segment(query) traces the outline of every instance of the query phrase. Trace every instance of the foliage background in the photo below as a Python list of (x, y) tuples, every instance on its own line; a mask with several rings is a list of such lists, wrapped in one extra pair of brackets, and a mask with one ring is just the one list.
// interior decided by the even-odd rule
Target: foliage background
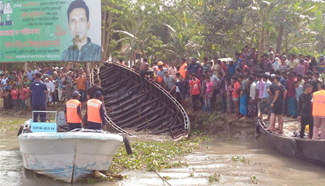
[(103, 38), (103, 44), (106, 58), (112, 56), (118, 59), (133, 60), (139, 56), (146, 57), (151, 61), (164, 60), (171, 62), (179, 62), (183, 57), (190, 56), (202, 58), (205, 56), (232, 57), (235, 52), (247, 45), (264, 51), (272, 47), (279, 53), (299, 53), (317, 56), (325, 51), (324, 13), (325, 5), (324, 0), (102, 0)]

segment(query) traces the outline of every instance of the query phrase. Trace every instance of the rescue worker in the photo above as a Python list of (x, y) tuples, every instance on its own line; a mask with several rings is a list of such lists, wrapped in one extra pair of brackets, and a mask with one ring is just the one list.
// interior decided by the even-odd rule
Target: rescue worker
[(101, 91), (96, 91), (93, 98), (87, 101), (85, 119), (87, 123), (87, 128), (90, 129), (101, 130), (103, 124), (106, 124), (106, 118), (105, 120), (106, 111), (103, 102), (103, 96)]
[(35, 80), (31, 83), (30, 87), (31, 93), (31, 103), (33, 114), (33, 120), (34, 122), (38, 122), (38, 116), (40, 117), (40, 121), (43, 122), (47, 121), (46, 120), (46, 113), (44, 112), (37, 112), (40, 111), (46, 111), (46, 96), (48, 92), (46, 85), (41, 81), (42, 74), (40, 73), (36, 73), (35, 76)]
[(72, 130), (78, 128), (82, 128), (82, 124), (81, 107), (81, 102), (79, 101), (81, 96), (81, 95), (78, 91), (74, 91), (72, 95), (72, 99), (68, 100), (65, 105), (65, 114), (67, 123), (69, 127), (69, 130)]
[[(323, 84), (320, 91), (313, 93), (313, 106), (312, 113), (314, 118), (314, 122), (313, 139), (325, 139), (325, 108), (325, 84)], [(320, 135), (318, 134), (321, 133)]]

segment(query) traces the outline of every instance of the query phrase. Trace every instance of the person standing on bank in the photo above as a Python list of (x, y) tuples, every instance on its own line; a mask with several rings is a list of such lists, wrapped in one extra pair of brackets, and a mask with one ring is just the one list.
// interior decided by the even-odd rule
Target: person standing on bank
[[(30, 88), (32, 94), (31, 99), (32, 111), (46, 111), (46, 103), (47, 89), (46, 85), (42, 82), (41, 81), (41, 73), (36, 73), (34, 82), (31, 83)], [(34, 122), (38, 122), (38, 116), (40, 116), (40, 120), (41, 122), (45, 122), (46, 120), (46, 113), (33, 112), (33, 120)]]
[(82, 128), (82, 124), (81, 107), (81, 103), (79, 100), (81, 96), (81, 95), (78, 91), (74, 91), (72, 95), (72, 99), (68, 100), (65, 105), (65, 110), (66, 120), (69, 127), (69, 130), (72, 130), (78, 128)]
[(325, 139), (325, 97), (325, 84), (323, 84), (320, 91), (313, 93), (313, 105), (312, 114), (314, 118), (314, 122), (313, 137), (314, 140), (321, 139)]
[(103, 89), (101, 87), (100, 82), (97, 78), (94, 82), (94, 85), (92, 87), (87, 90), (88, 98), (89, 99), (90, 99), (95, 97), (95, 93), (98, 91), (102, 93), (100, 94), (103, 94)]
[(302, 138), (304, 138), (306, 125), (308, 124), (309, 126), (309, 138), (312, 139), (313, 133), (313, 125), (312, 106), (312, 94), (313, 86), (309, 84), (305, 84), (303, 94), (300, 95), (298, 105), (298, 120), (301, 121), (300, 136)]
[(87, 124), (87, 129), (101, 130), (103, 124), (106, 124), (106, 118), (105, 120), (106, 111), (103, 102), (102, 103), (103, 99), (104, 99), (101, 91), (96, 91), (93, 98), (87, 101), (86, 112), (85, 116)]
[(278, 124), (279, 128), (278, 127), (279, 134), (282, 134), (283, 132), (283, 119), (282, 117), (284, 108), (284, 104), (283, 104), (286, 93), (286, 91), (282, 85), (280, 85), (280, 78), (279, 76), (275, 76), (274, 78), (273, 76), (273, 83), (268, 90), (270, 95), (272, 95), (273, 98), (271, 102), (271, 109), (270, 126), (266, 129), (274, 132), (276, 131), (275, 125), (276, 119), (278, 120)]

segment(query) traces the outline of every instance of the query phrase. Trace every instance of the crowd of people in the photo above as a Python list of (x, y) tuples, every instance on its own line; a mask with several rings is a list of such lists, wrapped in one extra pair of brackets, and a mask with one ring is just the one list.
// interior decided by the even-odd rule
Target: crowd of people
[(63, 103), (68, 100), (71, 96), (73, 91), (76, 90), (80, 91), (82, 101), (86, 99), (86, 90), (90, 88), (89, 76), (84, 68), (81, 67), (76, 69), (60, 67), (40, 67), (32, 69), (17, 71), (3, 71), (0, 75), (0, 94), (3, 99), (3, 108), (6, 110), (13, 109), (16, 111), (23, 111), (31, 107), (31, 93), (30, 86), (32, 82), (36, 79), (36, 74), (39, 73), (41, 74), (41, 81), (46, 85), (47, 91), (46, 101), (46, 105), (53, 105)]
[[(312, 56), (296, 55), (292, 54), (288, 55), (275, 53), (272, 48), (262, 56), (258, 63), (258, 55), (256, 50), (247, 46), (233, 59), (218, 59), (217, 57), (213, 59), (204, 58), (202, 62), (194, 58), (186, 59), (178, 66), (171, 66), (161, 61), (150, 65), (146, 59), (136, 64), (133, 68), (139, 72), (142, 76), (158, 83), (171, 93), (181, 103), (186, 106), (190, 101), (193, 111), (201, 110), (205, 112), (212, 112), (219, 111), (231, 114), (241, 120), (249, 117), (270, 120), (269, 131), (283, 134), (283, 116), (295, 118), (301, 121), (300, 137), (304, 138), (306, 125), (308, 124), (310, 129), (309, 138), (319, 139), (319, 138), (325, 139), (325, 114), (319, 109), (314, 108), (320, 106), (312, 103), (313, 93), (324, 89), (324, 81), (318, 68), (318, 64), (324, 61), (324, 57), (320, 55), (319, 62)], [(274, 126), (278, 120), (278, 129)]]
[[(161, 61), (151, 64), (145, 59), (141, 62), (136, 63), (133, 67), (142, 76), (158, 83), (168, 91), (186, 108), (190, 108), (194, 111), (201, 110), (208, 113), (220, 111), (232, 115), (240, 120), (247, 118), (257, 118), (269, 120), (270, 124), (268, 130), (283, 134), (283, 116), (295, 118), (301, 121), (300, 137), (304, 137), (306, 124), (310, 127), (309, 138), (316, 139), (320, 138), (325, 139), (325, 114), (319, 105), (315, 103), (315, 94), (324, 89), (324, 81), (321, 73), (318, 69), (318, 64), (325, 61), (321, 55), (318, 62), (314, 57), (292, 54), (288, 55), (275, 53), (272, 48), (258, 60), (258, 52), (253, 48), (245, 47), (240, 53), (236, 53), (235, 58), (225, 58), (221, 59), (216, 57), (212, 59), (204, 58), (202, 62), (195, 58), (183, 59), (179, 66), (173, 66)], [(89, 75), (84, 68), (44, 67), (25, 71), (5, 71), (0, 74), (0, 92), (3, 99), (4, 109), (25, 110), (33, 105), (31, 97), (31, 85), (37, 79), (46, 85), (45, 107), (50, 104), (65, 103), (76, 89), (80, 94), (80, 102), (87, 101), (87, 92), (90, 87)], [(319, 96), (325, 96), (324, 90)], [(278, 128), (274, 127), (277, 119)], [(95, 83), (99, 85), (99, 80)]]

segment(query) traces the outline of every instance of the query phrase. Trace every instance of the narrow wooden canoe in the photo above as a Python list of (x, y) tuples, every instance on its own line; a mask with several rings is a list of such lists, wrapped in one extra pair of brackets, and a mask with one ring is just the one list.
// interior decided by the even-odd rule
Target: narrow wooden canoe
[(323, 166), (325, 166), (325, 140), (318, 140), (304, 139), (296, 137), (287, 137), (277, 134), (271, 132), (266, 130), (266, 124), (263, 120), (258, 120), (256, 124), (256, 135), (257, 139), (272, 148), (284, 155), (289, 156), (295, 157), (301, 159)]

